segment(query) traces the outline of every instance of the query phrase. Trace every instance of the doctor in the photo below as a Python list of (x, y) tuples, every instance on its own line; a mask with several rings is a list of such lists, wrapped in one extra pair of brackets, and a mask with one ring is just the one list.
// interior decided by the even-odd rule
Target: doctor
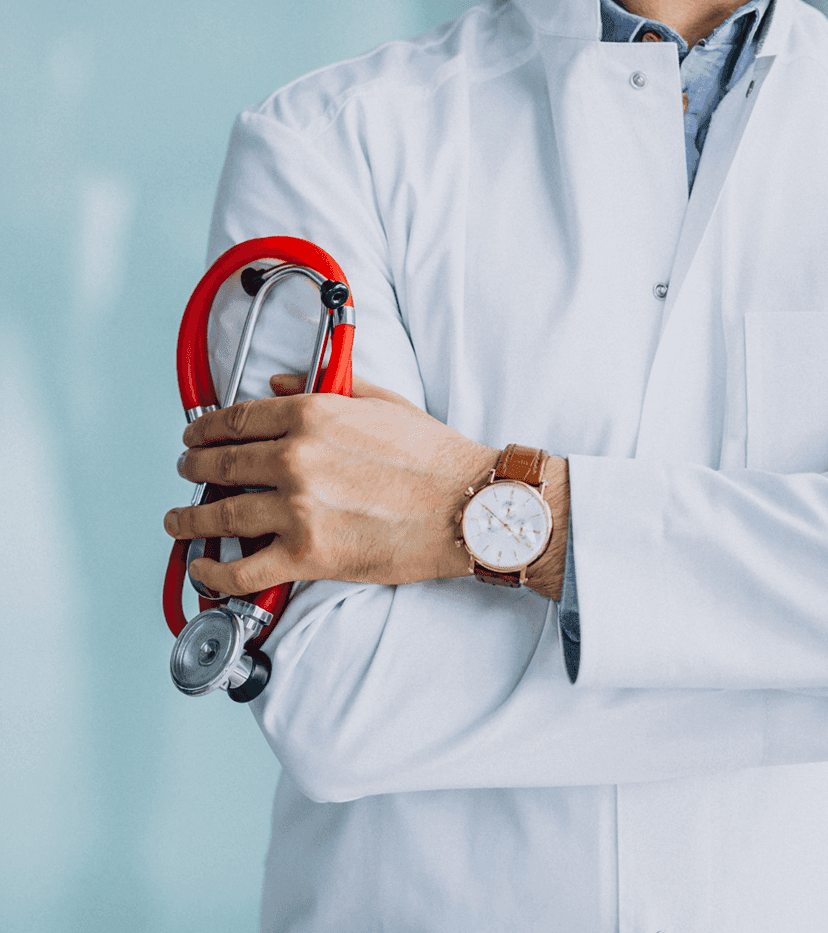
[[(237, 120), (214, 214), (211, 258), (241, 239), (278, 234), (305, 236), (332, 253), (349, 274), (358, 314), (356, 399), (299, 396), (301, 373), (316, 323), (293, 296), (261, 324), (242, 390), (248, 401), (188, 426), (181, 472), (192, 480), (276, 488), (167, 515), (173, 536), (279, 534), (268, 550), (231, 564), (195, 561), (194, 574), (216, 590), (243, 594), (284, 580), (304, 580), (267, 645), (274, 676), (253, 709), (281, 765), (261, 913), (263, 930), (586, 933), (824, 933), (828, 923), (828, 467), (828, 23), (799, 1), (491, 0), (440, 31), (301, 78)], [(536, 485), (551, 510), (538, 530), (487, 498), (492, 471)], [(551, 525), (551, 540), (518, 569), (469, 564), (483, 537), (540, 540)], [(231, 312), (216, 321), (214, 364), (221, 384), (241, 320)], [(496, 519), (457, 524), (469, 486)]]

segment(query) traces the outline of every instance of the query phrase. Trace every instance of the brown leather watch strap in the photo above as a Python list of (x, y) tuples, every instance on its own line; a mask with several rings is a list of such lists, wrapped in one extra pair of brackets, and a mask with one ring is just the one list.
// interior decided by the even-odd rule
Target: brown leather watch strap
[(474, 568), (474, 573), (475, 577), (479, 582), (516, 588), (522, 586), (521, 575), (521, 571), (505, 572), (492, 571), (475, 561)]
[(510, 479), (526, 483), (533, 486), (539, 486), (543, 480), (544, 469), (548, 454), (543, 449), (531, 448), (510, 443), (502, 452), (495, 469), (494, 479)]

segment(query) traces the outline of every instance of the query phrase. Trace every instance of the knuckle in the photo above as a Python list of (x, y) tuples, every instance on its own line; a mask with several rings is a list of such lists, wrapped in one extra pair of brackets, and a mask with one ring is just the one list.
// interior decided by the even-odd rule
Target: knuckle
[(317, 394), (298, 395), (293, 397), (293, 410), (294, 428), (304, 433), (311, 433), (318, 428), (325, 412), (325, 395)]
[(233, 536), (235, 532), (236, 516), (236, 507), (235, 500), (231, 498), (221, 500), (218, 506), (218, 519), (220, 536), (225, 537), (229, 537)]
[(246, 401), (234, 405), (227, 409), (226, 423), (229, 437), (238, 439), (244, 437), (247, 428), (251, 420), (252, 408), (252, 401)]
[(244, 593), (250, 593), (255, 591), (256, 587), (251, 573), (243, 562), (230, 568), (230, 581), (234, 589)]
[(195, 522), (195, 509), (190, 507), (180, 509), (178, 514), (179, 528), (180, 534), (188, 537), (196, 533)]
[(218, 471), (221, 484), (226, 485), (233, 485), (237, 474), (237, 453), (234, 448), (228, 447), (221, 450), (218, 462)]
[(320, 453), (317, 442), (313, 438), (306, 436), (292, 438), (285, 448), (283, 455), (285, 467), (290, 474), (301, 477), (306, 477), (309, 472), (319, 461)]
[(300, 533), (305, 534), (313, 525), (313, 514), (310, 505), (310, 496), (303, 490), (295, 489), (285, 494), (283, 502), (286, 514), (289, 518), (282, 534), (293, 534)]
[(286, 505), (290, 518), (290, 524), (281, 535), (286, 548), (294, 557), (305, 557), (312, 554), (318, 556), (324, 554), (327, 540), (324, 528), (320, 529), (318, 525), (318, 517), (313, 507), (311, 497), (301, 492), (295, 492), (286, 499)]

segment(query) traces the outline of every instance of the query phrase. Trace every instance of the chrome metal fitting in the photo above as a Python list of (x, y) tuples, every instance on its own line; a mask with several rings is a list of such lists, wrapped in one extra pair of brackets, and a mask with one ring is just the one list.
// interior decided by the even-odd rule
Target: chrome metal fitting
[(355, 311), (353, 306), (349, 305), (343, 305), (331, 312), (332, 318), (332, 326), (335, 327), (342, 323), (346, 323), (351, 325), (355, 325)]
[(245, 640), (255, 637), (261, 630), (272, 622), (273, 614), (254, 604), (233, 596), (227, 603), (227, 609), (235, 614), (241, 621), (248, 633)]
[(218, 410), (219, 406), (217, 405), (210, 405), (206, 406), (197, 406), (185, 411), (185, 415), (188, 425), (204, 414)]

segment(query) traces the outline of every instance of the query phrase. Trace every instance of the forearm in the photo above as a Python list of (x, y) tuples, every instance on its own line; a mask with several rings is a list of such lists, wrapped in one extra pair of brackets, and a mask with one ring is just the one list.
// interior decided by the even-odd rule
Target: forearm
[(361, 587), (325, 582), (313, 584), (296, 597), (266, 648), (274, 663), (272, 681), (253, 709), (274, 752), (306, 793), (319, 800), (344, 800), (373, 794), (453, 788), (563, 786), (651, 781), (705, 772), (828, 759), (828, 705), (823, 699), (763, 691), (679, 690), (584, 690), (572, 687), (563, 669), (554, 616), (545, 600), (525, 591), (482, 586), (471, 580), (453, 580), (398, 587)]

